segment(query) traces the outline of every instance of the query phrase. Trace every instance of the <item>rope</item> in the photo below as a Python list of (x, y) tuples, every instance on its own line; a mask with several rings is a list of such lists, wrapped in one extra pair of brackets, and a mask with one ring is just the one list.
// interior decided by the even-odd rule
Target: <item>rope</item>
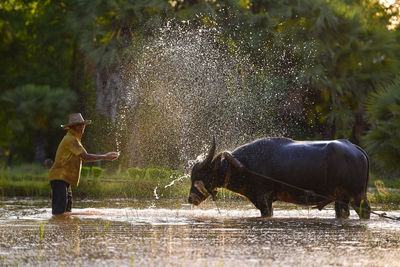
[(212, 199), (215, 204), (217, 210), (220, 215), (221, 215), (220, 209), (219, 208), (217, 204), (216, 197), (215, 195), (211, 195), (212, 197)]
[[(279, 183), (298, 190), (303, 191), (309, 194), (316, 196), (335, 202), (346, 205), (348, 205), (349, 204), (339, 200), (337, 200), (332, 198), (315, 192), (314, 191), (305, 189), (285, 182), (257, 173), (246, 168), (243, 170), (249, 173), (266, 179), (274, 182)], [(372, 210), (369, 211), (369, 212), (378, 216), (382, 218), (391, 219), (391, 220), (400, 221), (400, 217), (390, 216), (388, 216), (385, 212), (381, 213), (376, 212)], [(361, 209), (365, 210), (365, 207)]]

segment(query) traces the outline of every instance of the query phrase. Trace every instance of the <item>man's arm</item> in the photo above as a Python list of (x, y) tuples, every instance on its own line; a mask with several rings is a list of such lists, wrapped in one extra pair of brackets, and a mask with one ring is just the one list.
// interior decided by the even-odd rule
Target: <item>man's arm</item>
[(86, 152), (82, 152), (80, 155), (81, 159), (85, 162), (92, 162), (104, 160), (113, 160), (117, 158), (118, 158), (119, 154), (118, 152), (109, 152), (105, 154), (89, 154)]

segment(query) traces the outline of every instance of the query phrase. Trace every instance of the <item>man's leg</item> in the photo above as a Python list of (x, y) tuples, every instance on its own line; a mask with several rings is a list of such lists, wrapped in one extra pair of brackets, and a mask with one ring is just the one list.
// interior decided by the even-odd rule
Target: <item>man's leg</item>
[(57, 215), (65, 213), (67, 208), (67, 188), (68, 184), (64, 181), (60, 180), (54, 180), (50, 182), (52, 190), (52, 213), (53, 215)]
[(71, 212), (72, 206), (72, 191), (71, 186), (72, 185), (68, 184), (67, 189), (67, 199), (66, 212)]

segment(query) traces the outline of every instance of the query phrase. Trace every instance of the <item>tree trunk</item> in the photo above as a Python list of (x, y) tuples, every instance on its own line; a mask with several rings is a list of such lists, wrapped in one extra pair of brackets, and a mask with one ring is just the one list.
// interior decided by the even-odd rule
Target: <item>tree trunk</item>
[(326, 140), (331, 140), (335, 139), (335, 129), (336, 129), (334, 120), (328, 119), (325, 125), (325, 130), (323, 134), (323, 139)]
[[(72, 49), (71, 75), (69, 83), (70, 89), (74, 91), (77, 95), (81, 95), (81, 88), (84, 88), (85, 79), (84, 74), (85, 76), (84, 65), (84, 57), (79, 50), (78, 43), (79, 42), (75, 39), (74, 38)], [(80, 111), (84, 110), (85, 105), (84, 101), (86, 100), (80, 96), (78, 99), (78, 107), (77, 107)]]
[(101, 70), (96, 70), (95, 76), (95, 80), (97, 95), (97, 99), (96, 108), (99, 112), (101, 114), (112, 121), (114, 123), (117, 115), (118, 103), (118, 98), (117, 100), (118, 93), (121, 88), (122, 84), (118, 74), (116, 70), (106, 68)]
[(46, 159), (45, 142), (44, 132), (39, 130), (37, 133), (36, 140), (34, 158), (34, 163), (38, 163), (42, 165), (44, 165), (45, 159)]
[(358, 111), (354, 115), (354, 123), (351, 137), (351, 141), (356, 144), (359, 144), (364, 128), (365, 124), (364, 119), (362, 108), (361, 106)]
[(332, 94), (333, 93), (329, 92), (329, 107), (328, 118), (325, 124), (325, 127), (323, 135), (323, 139), (326, 140), (331, 140), (335, 139), (336, 131), (336, 127), (334, 115), (332, 115), (333, 111), (332, 112), (333, 107)]
[(12, 164), (13, 156), (14, 156), (14, 152), (15, 148), (13, 143), (11, 140), (10, 144), (10, 148), (7, 160), (7, 168), (11, 168)]

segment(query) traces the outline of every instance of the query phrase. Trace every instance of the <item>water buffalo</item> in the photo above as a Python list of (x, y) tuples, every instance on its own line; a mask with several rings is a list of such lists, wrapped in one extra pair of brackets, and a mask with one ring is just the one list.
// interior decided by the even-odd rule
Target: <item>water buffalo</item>
[(260, 210), (261, 216), (271, 217), (273, 213), (273, 201), (280, 201), (309, 206), (314, 206), (320, 210), (331, 202), (335, 202), (336, 218), (348, 218), (350, 203), (361, 219), (369, 219), (371, 210), (366, 197), (366, 193), (369, 176), (369, 160), (367, 154), (359, 147), (346, 140), (318, 141), (296, 141), (285, 138), (276, 138), (260, 139), (237, 148), (231, 153), (227, 152), (219, 153), (214, 157), (216, 146), (215, 137), (209, 152), (205, 159), (193, 166), (191, 174), (191, 187), (188, 201), (194, 205), (198, 205), (210, 196), (215, 196), (218, 188), (225, 188), (246, 197)]

